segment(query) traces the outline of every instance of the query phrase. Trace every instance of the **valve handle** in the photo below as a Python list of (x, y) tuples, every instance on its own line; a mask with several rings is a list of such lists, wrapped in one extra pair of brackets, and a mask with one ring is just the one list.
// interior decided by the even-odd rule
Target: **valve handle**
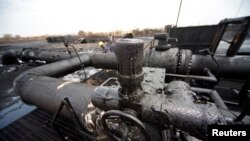
[[(118, 118), (120, 117), (123, 121), (125, 121), (123, 120), (128, 121), (132, 124), (132, 123), (139, 128), (144, 136), (145, 140), (145, 141), (149, 141), (151, 140), (149, 135), (144, 124), (136, 117), (128, 113), (123, 112), (118, 110), (110, 110), (106, 112), (102, 115), (101, 122), (101, 123), (105, 132), (106, 132), (109, 137), (116, 141), (124, 140), (124, 135), (123, 135), (122, 139), (118, 137), (115, 136), (110, 130), (110, 129), (107, 124), (106, 120), (112, 117)], [(124, 134), (127, 134), (126, 132), (128, 132), (127, 130), (127, 128)]]

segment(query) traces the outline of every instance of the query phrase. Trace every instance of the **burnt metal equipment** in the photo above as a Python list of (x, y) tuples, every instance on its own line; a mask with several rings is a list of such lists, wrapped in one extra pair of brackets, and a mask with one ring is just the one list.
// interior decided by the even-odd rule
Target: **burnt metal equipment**
[[(239, 56), (237, 55), (232, 57), (222, 56), (213, 56), (214, 59), (211, 59), (211, 55), (195, 55), (189, 50), (184, 50), (176, 48), (171, 48), (164, 51), (159, 51), (152, 49), (146, 52), (144, 56), (143, 66), (151, 67), (164, 68), (166, 69), (166, 73), (198, 75), (203, 75), (204, 68), (208, 68), (216, 77), (243, 79), (250, 75), (250, 56)], [(26, 60), (40, 60), (48, 62), (54, 62), (71, 58), (68, 53), (60, 52), (55, 52), (41, 51), (32, 49), (28, 49), (24, 51), (16, 51), (16, 53), (12, 53), (12, 57), (13, 59), (13, 54), (21, 59)], [(88, 56), (90, 60), (88, 65), (93, 66), (97, 68), (110, 69), (117, 69), (117, 57), (112, 53), (80, 53), (79, 56)], [(73, 58), (77, 56), (76, 54), (72, 54)]]
[(207, 74), (209, 76), (204, 76), (190, 75), (184, 75), (172, 74), (166, 73), (166, 76), (178, 77), (188, 79), (193, 79), (207, 81), (212, 82), (216, 82), (218, 81), (216, 77), (211, 73), (209, 69), (205, 68), (204, 69), (204, 70)]
[[(139, 87), (133, 88), (133, 91), (123, 92), (124, 86), (126, 90), (127, 85), (123, 86), (116, 91), (103, 87), (98, 88), (95, 93), (92, 94), (92, 102), (95, 106), (100, 108), (104, 110), (114, 109), (121, 110), (137, 117), (140, 117), (142, 121), (150, 123), (156, 125), (162, 129), (166, 129), (170, 128), (169, 125), (173, 125), (173, 126), (199, 138), (204, 139), (205, 135), (207, 131), (207, 126), (211, 124), (225, 124), (225, 121), (223, 117), (220, 112), (213, 103), (203, 104), (199, 104), (195, 103), (195, 99), (193, 97), (193, 93), (189, 85), (182, 81), (173, 81), (167, 85), (164, 95), (159, 91), (155, 93), (148, 93)], [(121, 57), (120, 59), (126, 59), (124, 60), (118, 60), (118, 66), (121, 66), (120, 62), (133, 60), (133, 56), (129, 55), (131, 54), (136, 56), (136, 53), (141, 53), (135, 48), (130, 48), (130, 53), (125, 55), (132, 57), (130, 59), (125, 57)], [(123, 67), (122, 72), (129, 72), (133, 66)], [(152, 78), (147, 78), (145, 75), (145, 81), (148, 85), (152, 83)], [(128, 49), (133, 41), (129, 41), (126, 45)], [(164, 77), (160, 77), (162, 78), (154, 81), (164, 82)], [(117, 50), (121, 49), (122, 50), (124, 46), (117, 45)], [(119, 79), (119, 82), (122, 83), (127, 82), (127, 80)], [(120, 75), (121, 70), (119, 70), (117, 75)], [(135, 63), (128, 63), (128, 65), (132, 65)], [(100, 93), (104, 91), (106, 93)], [(131, 97), (131, 93), (134, 94)], [(130, 78), (131, 76), (126, 77)]]
[(144, 43), (142, 40), (136, 39), (121, 39), (116, 43), (115, 54), (117, 59), (118, 65), (118, 75), (119, 73), (118, 79), (121, 85), (122, 89), (121, 91), (122, 91), (127, 95), (133, 94), (140, 86), (140, 84), (143, 80), (143, 47)]
[(226, 19), (222, 20), (219, 24), (219, 27), (216, 34), (212, 44), (211, 47), (211, 52), (215, 53), (216, 50), (221, 40), (223, 40), (222, 38), (224, 34), (227, 27), (232, 24), (238, 24), (240, 25), (240, 29), (239, 29), (231, 42), (229, 42), (230, 44), (230, 46), (227, 52), (227, 56), (235, 56), (239, 49), (246, 37), (249, 29), (250, 22), (250, 18), (248, 15), (247, 17), (235, 18), (230, 19)]
[(83, 128), (79, 120), (79, 119), (76, 114), (68, 98), (66, 97), (65, 96), (62, 100), (62, 101), (59, 107), (50, 123), (52, 127), (53, 127), (61, 138), (63, 140), (65, 140), (64, 136), (62, 134), (56, 125), (57, 124), (55, 124), (58, 117), (64, 106), (65, 106), (68, 111), (71, 115), (72, 119), (76, 127), (76, 130), (80, 133), (81, 133), (82, 136), (85, 141), (89, 140), (93, 140), (96, 141), (96, 139), (92, 136), (91, 136), (89, 132)]
[[(144, 140), (147, 141), (151, 141), (150, 136), (146, 130), (146, 128), (145, 126), (139, 119), (132, 115), (128, 113), (117, 110), (110, 110), (106, 112), (105, 112), (102, 117), (101, 122), (103, 126), (103, 127), (106, 132), (113, 140), (117, 140), (119, 141), (120, 139), (113, 135), (108, 126), (106, 122), (107, 119), (112, 118), (114, 119), (114, 116), (119, 116), (115, 118), (121, 118), (126, 122), (128, 122), (128, 124), (134, 123), (137, 127), (139, 127), (142, 132), (144, 136)], [(123, 133), (121, 141), (122, 140), (127, 140), (128, 134), (128, 130), (126, 126), (125, 128), (125, 132)]]
[[(138, 39), (122, 38), (115, 43), (114, 53), (78, 53), (74, 47), (75, 53), (59, 52), (52, 52), (32, 49), (18, 50), (6, 53), (5, 57), (9, 56), (13, 59), (22, 59), (23, 61), (36, 60), (42, 60), (47, 62), (47, 64), (31, 69), (19, 75), (15, 80), (13, 84), (15, 92), (21, 97), (24, 102), (34, 105), (55, 115), (51, 123), (60, 136), (64, 139), (59, 130), (55, 125), (55, 122), (59, 116), (73, 120), (77, 131), (81, 132), (85, 140), (120, 140), (124, 141), (129, 140), (177, 140), (184, 141), (188, 140), (187, 135), (203, 140), (207, 140), (208, 126), (212, 125), (243, 124), (245, 119), (249, 114), (249, 87), (250, 65), (249, 56), (241, 56), (233, 55), (235, 50), (236, 45), (230, 44), (235, 47), (225, 56), (216, 56), (212, 50), (202, 50), (207, 54), (199, 55), (193, 54), (191, 50), (177, 48), (173, 46), (151, 48), (145, 51), (143, 41)], [(98, 86), (67, 81), (56, 79), (69, 73), (81, 69), (82, 65), (105, 69), (113, 69), (117, 70), (117, 77), (111, 77)], [(231, 117), (232, 113), (230, 107), (225, 101), (216, 86), (220, 82), (220, 78), (235, 79), (246, 82), (242, 89), (237, 93), (240, 100), (238, 101), (240, 109), (234, 118)], [(241, 33), (248, 27), (248, 17), (243, 19), (227, 20), (221, 23), (221, 25), (233, 23), (244, 23), (238, 34), (240, 40), (245, 37), (245, 33)], [(223, 27), (216, 36), (214, 43), (215, 46), (224, 30)], [(106, 85), (111, 80), (118, 81), (114, 87)], [(156, 37), (166, 39), (166, 34), (160, 34)], [(225, 112), (231, 112), (231, 115), (225, 114)]]
[[(227, 109), (223, 101), (217, 93), (212, 90), (207, 91), (203, 89), (211, 98), (215, 103), (207, 101), (201, 102), (197, 101), (197, 93), (202, 88), (194, 90), (185, 82), (177, 80), (175, 81), (170, 80), (169, 84), (165, 87), (165, 80), (167, 72), (171, 72), (172, 77), (177, 77), (177, 74), (184, 78), (199, 79), (199, 81), (209, 81), (216, 82), (216, 78), (209, 69), (205, 69), (208, 76), (188, 75), (204, 64), (194, 66), (197, 55), (192, 55), (190, 51), (186, 50), (180, 50), (176, 48), (171, 48), (165, 51), (156, 51), (152, 49), (144, 57), (143, 52), (143, 42), (135, 39), (123, 39), (117, 42), (115, 51), (115, 55), (111, 54), (86, 53), (79, 56), (82, 62), (80, 62), (78, 57), (76, 57), (48, 64), (29, 70), (18, 76), (14, 83), (14, 87), (16, 91), (22, 98), (27, 103), (35, 105), (54, 114), (60, 106), (62, 100), (65, 96), (70, 100), (73, 108), (83, 127), (92, 131), (95, 129), (89, 129), (90, 120), (86, 120), (89, 115), (89, 105), (93, 104), (94, 107), (109, 113), (109, 110), (117, 110), (124, 114), (119, 116), (110, 114), (108, 117), (99, 115), (102, 122), (106, 122), (108, 129), (102, 124), (94, 124), (94, 126), (100, 126), (104, 129), (102, 132), (108, 134), (107, 138), (114, 138), (118, 139), (129, 138), (134, 139), (134, 136), (128, 136), (134, 127), (140, 129), (136, 135), (146, 139), (150, 139), (147, 134), (148, 130), (146, 126), (142, 128), (145, 123), (150, 123), (150, 125), (157, 126), (160, 131), (176, 128), (200, 139), (206, 139), (207, 127), (212, 124), (227, 124), (225, 118), (218, 108)], [(104, 68), (112, 67), (118, 69), (118, 80), (120, 84), (120, 88), (111, 88), (103, 86), (97, 87), (69, 82), (62, 81), (51, 77), (57, 77), (81, 68), (83, 62), (87, 66), (105, 66)], [(114, 134), (121, 131), (109, 127), (116, 125), (115, 120), (121, 120), (122, 131), (129, 132), (126, 134)], [(59, 115), (68, 118), (73, 117), (63, 108)], [(212, 61), (210, 62), (215, 66), (209, 68), (212, 70), (217, 70), (216, 64)], [(133, 120), (128, 122), (130, 119), (123, 118), (123, 115), (129, 115)], [(105, 62), (105, 58), (110, 58), (112, 62)], [(98, 132), (93, 134), (98, 137)], [(108, 118), (113, 116), (113, 120)], [(140, 125), (139, 123), (133, 121), (140, 121)], [(194, 74), (202, 74), (198, 72)], [(223, 64), (221, 69), (223, 71)], [(94, 120), (93, 123), (98, 122)]]

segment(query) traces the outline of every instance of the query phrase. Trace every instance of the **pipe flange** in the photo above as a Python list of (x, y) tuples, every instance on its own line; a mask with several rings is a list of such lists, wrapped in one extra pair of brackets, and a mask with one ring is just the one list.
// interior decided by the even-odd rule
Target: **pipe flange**
[(182, 50), (179, 50), (177, 54), (177, 60), (175, 73), (178, 73), (179, 68), (180, 70), (181, 62), (182, 54)]
[(188, 76), (191, 70), (192, 60), (192, 56), (194, 55), (191, 54), (189, 59), (189, 63), (187, 69), (187, 74)]
[(190, 70), (191, 64), (190, 60), (192, 59), (192, 54), (191, 50), (180, 50), (178, 56), (177, 70), (176, 73), (179, 74), (185, 74), (183, 75), (189, 74)]

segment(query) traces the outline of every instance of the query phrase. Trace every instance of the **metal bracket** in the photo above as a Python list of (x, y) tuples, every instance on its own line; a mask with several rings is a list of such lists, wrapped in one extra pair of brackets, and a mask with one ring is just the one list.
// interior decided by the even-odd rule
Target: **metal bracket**
[(76, 131), (78, 131), (82, 137), (83, 137), (84, 141), (92, 140), (97, 141), (93, 136), (89, 135), (90, 133), (82, 127), (80, 121), (77, 116), (68, 98), (66, 97), (64, 97), (61, 102), (59, 107), (58, 108), (58, 109), (50, 123), (50, 124), (54, 129), (63, 141), (67, 141), (64, 138), (64, 137), (57, 126), (56, 125), (55, 123), (58, 118), (58, 117), (64, 106), (66, 107), (67, 111), (69, 111), (71, 116), (71, 118), (73, 121), (76, 127)]

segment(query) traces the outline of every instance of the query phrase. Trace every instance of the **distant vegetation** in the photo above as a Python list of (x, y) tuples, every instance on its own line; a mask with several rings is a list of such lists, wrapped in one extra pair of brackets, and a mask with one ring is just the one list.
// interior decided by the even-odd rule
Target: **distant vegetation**
[(10, 34), (6, 34), (1, 38), (0, 39), (0, 43), (4, 43), (17, 42), (33, 41), (45, 40), (44, 39), (48, 36), (39, 36), (25, 37), (21, 37), (21, 35), (14, 35)]
[[(124, 34), (129, 33), (133, 33), (134, 37), (139, 36), (151, 36), (155, 34), (156, 33), (163, 32), (163, 29), (157, 28), (153, 29), (149, 28), (144, 28), (146, 29), (135, 29), (131, 31), (123, 31), (119, 30), (114, 32), (94, 32), (96, 33), (90, 32), (86, 32), (82, 30), (81, 30), (77, 33), (74, 35), (54, 35), (57, 36), (70, 36), (78, 38), (85, 38), (91, 40), (95, 40), (93, 41), (105, 39), (109, 36), (111, 35), (117, 37), (122, 37)], [(21, 35), (18, 35), (6, 34), (1, 38), (0, 39), (0, 43), (17, 42), (33, 41), (46, 40), (47, 37), (51, 37), (52, 36), (46, 35), (39, 36), (25, 37), (21, 37)]]
[[(123, 36), (124, 34), (129, 32), (129, 30), (128, 32), (117, 30), (119, 31), (111, 32), (100, 32), (94, 33), (90, 32), (86, 32), (82, 30), (80, 30), (77, 35), (80, 37), (88, 37), (103, 36), (107, 36), (111, 35), (116, 36)], [(163, 32), (163, 29), (158, 28), (152, 29), (148, 28), (142, 29), (137, 29), (139, 28), (135, 29), (131, 31), (130, 32), (131, 34), (132, 32), (134, 36), (150, 36), (155, 34), (156, 33)]]

